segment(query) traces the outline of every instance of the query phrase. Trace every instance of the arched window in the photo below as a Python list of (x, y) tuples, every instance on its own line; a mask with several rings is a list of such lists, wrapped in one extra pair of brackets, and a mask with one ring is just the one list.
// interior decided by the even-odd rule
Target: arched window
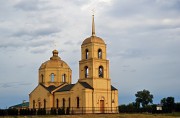
[(59, 108), (59, 99), (56, 99), (56, 108)]
[(63, 74), (62, 77), (62, 82), (66, 82), (66, 74)]
[(51, 75), (51, 82), (55, 82), (54, 81), (55, 76), (53, 72)]
[(41, 100), (42, 99), (38, 98), (38, 107), (40, 110), (41, 106)]
[(44, 77), (42, 73), (41, 76), (41, 82), (44, 83)]
[(79, 108), (79, 97), (77, 97), (77, 108)]
[(103, 67), (101, 66), (99, 66), (99, 77), (102, 78), (103, 78)]
[(63, 108), (65, 108), (65, 99), (63, 97)]
[(46, 109), (46, 100), (44, 98), (44, 109)]
[(71, 102), (69, 97), (69, 107), (70, 109)]
[(101, 59), (102, 59), (102, 50), (100, 49), (98, 49), (98, 58)]
[(88, 59), (89, 52), (87, 48), (85, 51), (85, 58)]
[(85, 78), (87, 78), (89, 74), (89, 70), (87, 66), (85, 66)]
[(41, 107), (41, 103), (42, 102), (38, 101), (38, 106), (39, 110)]
[(33, 109), (35, 109), (35, 100), (33, 100)]

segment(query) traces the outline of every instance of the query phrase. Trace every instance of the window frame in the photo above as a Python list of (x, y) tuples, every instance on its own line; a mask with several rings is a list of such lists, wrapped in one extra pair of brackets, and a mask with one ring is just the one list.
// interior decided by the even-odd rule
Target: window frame
[[(98, 70), (98, 74), (99, 78), (104, 78), (104, 68), (101, 64), (101, 66), (99, 66)], [(101, 70), (99, 69), (102, 69), (102, 72), (100, 73)]]
[(100, 47), (98, 50), (98, 59), (102, 59), (102, 49)]
[(55, 80), (55, 74), (53, 73), (51, 73), (50, 78), (50, 82), (54, 82)]
[(88, 66), (85, 66), (84, 68), (85, 72), (84, 75), (85, 73), (85, 78), (88, 78), (89, 74), (89, 70)]
[(85, 49), (85, 59), (88, 59), (89, 57), (89, 50), (87, 49)]

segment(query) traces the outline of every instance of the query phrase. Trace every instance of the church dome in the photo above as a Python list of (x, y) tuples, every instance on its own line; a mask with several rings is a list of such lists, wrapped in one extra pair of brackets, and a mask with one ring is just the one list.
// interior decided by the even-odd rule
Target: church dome
[(96, 43), (105, 44), (105, 43), (102, 38), (96, 36), (92, 36), (88, 38), (87, 38), (83, 41), (82, 45), (90, 43)]
[(49, 59), (51, 60), (45, 61), (47, 62), (42, 63), (39, 69), (39, 70), (47, 68), (70, 68), (67, 64), (67, 63), (62, 60), (61, 59), (58, 55), (58, 51), (57, 50), (53, 50), (52, 54), (53, 52), (53, 56)]

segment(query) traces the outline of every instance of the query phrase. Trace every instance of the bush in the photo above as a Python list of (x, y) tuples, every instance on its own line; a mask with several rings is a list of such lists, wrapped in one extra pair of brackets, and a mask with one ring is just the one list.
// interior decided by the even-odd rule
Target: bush
[(38, 108), (37, 115), (46, 115), (46, 110), (43, 108), (39, 109)]
[(18, 115), (18, 110), (16, 109), (7, 109), (7, 114), (10, 115)]
[(0, 116), (3, 116), (8, 115), (7, 109), (0, 109)]
[(55, 108), (51, 108), (50, 114), (53, 115), (57, 115), (56, 110)]
[(58, 115), (65, 115), (65, 109), (63, 108), (59, 108), (58, 111)]
[(36, 115), (36, 109), (31, 109), (30, 111), (30, 115)]
[(66, 115), (69, 115), (70, 114), (70, 110), (69, 106), (66, 110)]

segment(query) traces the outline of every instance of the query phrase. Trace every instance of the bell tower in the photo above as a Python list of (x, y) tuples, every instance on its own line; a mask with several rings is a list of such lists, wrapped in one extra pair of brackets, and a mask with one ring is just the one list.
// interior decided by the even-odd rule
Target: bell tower
[(109, 60), (107, 60), (106, 55), (106, 45), (103, 39), (99, 37), (96, 36), (95, 31), (94, 14), (92, 17), (92, 35), (84, 40), (81, 46), (81, 59), (79, 62), (79, 81), (88, 83), (90, 85), (95, 89), (103, 89), (110, 90), (111, 85), (109, 75)]

